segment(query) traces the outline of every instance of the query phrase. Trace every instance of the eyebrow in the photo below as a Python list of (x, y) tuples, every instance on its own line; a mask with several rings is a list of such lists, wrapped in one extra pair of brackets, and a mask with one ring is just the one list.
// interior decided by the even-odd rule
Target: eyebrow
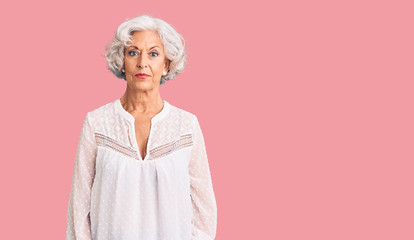
[[(161, 47), (154, 45), (156, 46), (152, 46), (149, 50), (150, 50), (154, 48), (159, 48)], [(136, 48), (134, 49), (140, 50), (135, 46), (130, 46), (130, 48)]]

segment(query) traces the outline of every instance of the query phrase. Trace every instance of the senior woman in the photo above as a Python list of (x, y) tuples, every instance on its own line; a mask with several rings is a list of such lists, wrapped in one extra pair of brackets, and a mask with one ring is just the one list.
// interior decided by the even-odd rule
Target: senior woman
[(126, 21), (119, 26), (112, 41), (106, 48), (106, 57), (109, 68), (117, 77), (126, 80), (126, 90), (123, 96), (115, 100), (88, 112), (83, 123), (76, 154), (67, 214), (66, 240), (192, 240), (211, 240), (215, 238), (217, 221), (217, 209), (203, 135), (196, 115), (172, 105), (160, 96), (159, 87), (167, 81), (173, 79), (182, 72), (185, 65), (184, 40), (171, 26), (162, 20), (148, 15), (143, 15)]

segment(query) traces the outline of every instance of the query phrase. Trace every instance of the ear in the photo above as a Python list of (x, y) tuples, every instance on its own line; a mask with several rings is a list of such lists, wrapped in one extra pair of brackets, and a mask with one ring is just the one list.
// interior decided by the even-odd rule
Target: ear
[(168, 72), (170, 64), (171, 61), (168, 59), (166, 59), (164, 64), (164, 68), (165, 72)]

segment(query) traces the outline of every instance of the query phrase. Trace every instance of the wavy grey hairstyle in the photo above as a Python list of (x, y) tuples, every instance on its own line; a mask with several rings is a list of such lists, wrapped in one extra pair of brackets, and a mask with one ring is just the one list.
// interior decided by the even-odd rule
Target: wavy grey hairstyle
[(126, 80), (125, 74), (122, 70), (124, 63), (124, 49), (132, 44), (131, 37), (132, 34), (137, 31), (149, 30), (153, 30), (157, 32), (164, 47), (165, 54), (170, 63), (168, 72), (165, 76), (161, 76), (160, 85), (163, 84), (168, 80), (173, 80), (178, 74), (182, 73), (186, 64), (186, 57), (185, 42), (182, 36), (176, 32), (176, 31), (171, 25), (160, 19), (152, 17), (148, 15), (142, 15), (131, 19), (128, 19), (120, 25), (115, 33), (112, 42), (107, 45), (105, 49), (105, 57), (107, 61), (109, 70), (118, 78)]

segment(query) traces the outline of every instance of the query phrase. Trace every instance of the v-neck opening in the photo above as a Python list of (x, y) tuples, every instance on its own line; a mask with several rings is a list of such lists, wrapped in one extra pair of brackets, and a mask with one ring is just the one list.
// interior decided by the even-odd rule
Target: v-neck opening
[(150, 125), (150, 129), (146, 146), (146, 153), (144, 158), (143, 158), (141, 153), (139, 147), (136, 135), (135, 122), (135, 117), (127, 111), (125, 110), (120, 101), (120, 98), (119, 98), (115, 100), (115, 106), (116, 108), (123, 117), (127, 119), (130, 125), (132, 125), (129, 129), (129, 135), (132, 136), (132, 143), (133, 147), (137, 153), (141, 161), (146, 161), (150, 157), (150, 153), (149, 148), (151, 143), (152, 135), (154, 124), (166, 116), (170, 108), (170, 104), (165, 100), (163, 100), (164, 104), (163, 109), (162, 107), (161, 111), (151, 118)]

